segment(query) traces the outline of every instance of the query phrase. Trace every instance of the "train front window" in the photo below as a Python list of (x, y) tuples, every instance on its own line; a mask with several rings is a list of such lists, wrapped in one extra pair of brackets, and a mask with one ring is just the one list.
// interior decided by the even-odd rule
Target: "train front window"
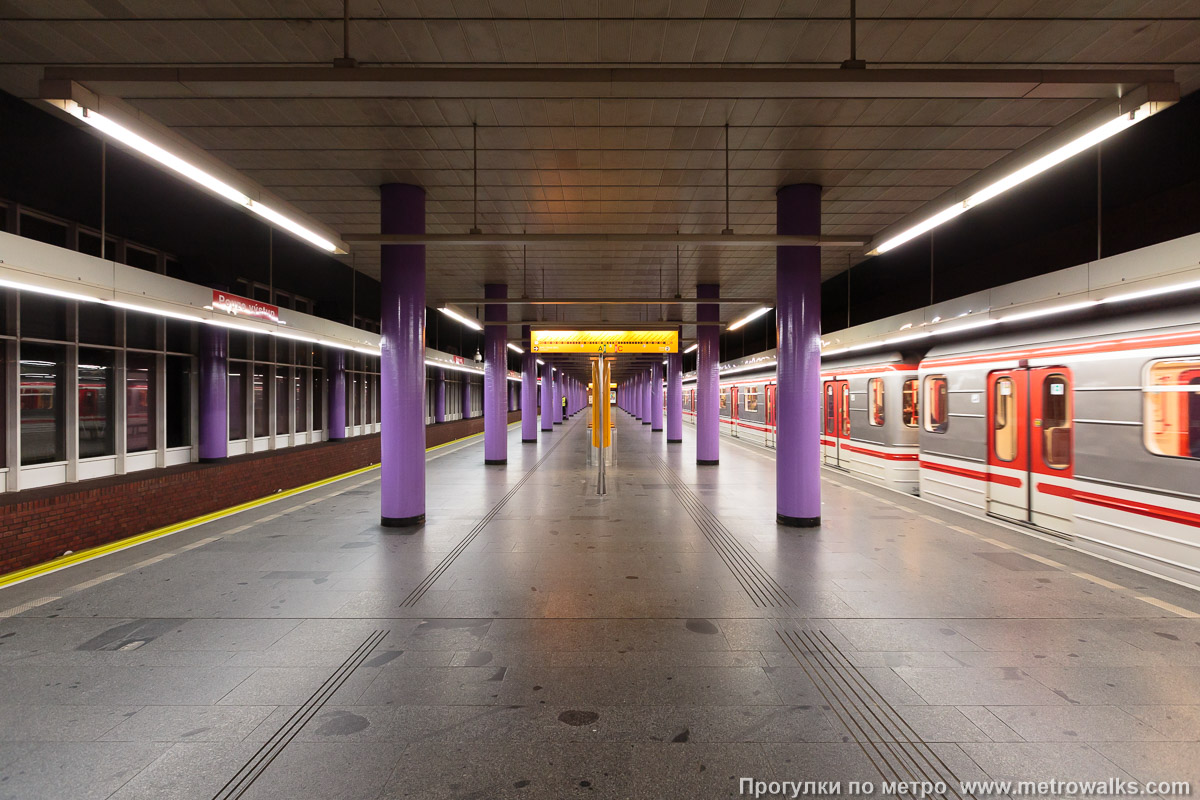
[(937, 433), (945, 433), (948, 428), (948, 384), (946, 376), (930, 376), (925, 379), (925, 431)]
[(918, 381), (915, 379), (909, 379), (904, 382), (902, 390), (902, 422), (907, 427), (914, 428), (918, 426)]
[(1016, 413), (1016, 401), (1014, 381), (1008, 376), (996, 378), (993, 389), (993, 448), (996, 458), (1001, 461), (1010, 462), (1016, 459), (1018, 439)]
[(1044, 464), (1055, 469), (1065, 469), (1071, 464), (1071, 431), (1072, 421), (1070, 417), (1069, 384), (1066, 376), (1061, 374), (1051, 374), (1044, 379), (1042, 390), (1042, 452)]
[(1186, 458), (1200, 459), (1200, 359), (1159, 361), (1150, 366), (1143, 390), (1144, 398), (1144, 444), (1153, 454)]
[(871, 378), (868, 383), (868, 393), (870, 408), (869, 421), (872, 426), (882, 426), (884, 423), (884, 384), (882, 378)]

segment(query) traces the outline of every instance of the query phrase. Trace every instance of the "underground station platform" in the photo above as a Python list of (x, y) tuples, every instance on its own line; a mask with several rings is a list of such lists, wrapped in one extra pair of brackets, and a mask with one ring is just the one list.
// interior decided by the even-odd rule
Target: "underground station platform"
[(205, 0), (0, 0), (0, 800), (547, 800), (1188, 798), (1200, 791), (1200, 6), (1198, 0), (823, 0)]

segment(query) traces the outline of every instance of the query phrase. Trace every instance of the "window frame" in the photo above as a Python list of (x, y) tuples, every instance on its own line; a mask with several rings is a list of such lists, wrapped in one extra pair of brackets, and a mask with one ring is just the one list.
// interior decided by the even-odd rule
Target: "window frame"
[(873, 427), (883, 427), (886, 422), (886, 412), (885, 408), (886, 398), (886, 387), (882, 377), (873, 377), (868, 380), (867, 392), (868, 402), (868, 424)]
[[(1151, 404), (1155, 395), (1172, 395), (1177, 394), (1186, 397), (1200, 392), (1200, 384), (1168, 384), (1169, 390), (1156, 390), (1150, 382), (1151, 374), (1156, 366), (1164, 364), (1185, 364), (1180, 373), (1194, 369), (1200, 372), (1200, 354), (1188, 356), (1155, 359), (1147, 362), (1143, 367), (1140, 391), (1142, 395), (1142, 443), (1145, 450), (1155, 457), (1176, 459), (1190, 461), (1200, 461), (1200, 456), (1186, 455), (1160, 452), (1149, 446), (1152, 438)], [(1187, 411), (1189, 415), (1185, 428), (1188, 432), (1188, 451), (1192, 449), (1190, 438), (1190, 406)], [(1198, 387), (1193, 391), (1184, 391), (1175, 387), (1194, 386)]]
[[(948, 376), (944, 374), (925, 375), (921, 386), (924, 401), (921, 405), (922, 428), (925, 432), (937, 434), (944, 434), (948, 431), (950, 414), (949, 409), (949, 387)], [(944, 396), (944, 416), (938, 428), (933, 425), (931, 413), (934, 406), (929, 397), (931, 386), (936, 383), (940, 383), (942, 390), (938, 393)]]

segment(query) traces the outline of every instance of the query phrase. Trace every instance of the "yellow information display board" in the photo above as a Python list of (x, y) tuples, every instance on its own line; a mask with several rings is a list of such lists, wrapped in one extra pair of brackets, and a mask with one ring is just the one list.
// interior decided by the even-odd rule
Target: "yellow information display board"
[(678, 352), (678, 330), (649, 331), (569, 330), (532, 330), (531, 335), (531, 351), (535, 353), (563, 353), (612, 354), (673, 353)]

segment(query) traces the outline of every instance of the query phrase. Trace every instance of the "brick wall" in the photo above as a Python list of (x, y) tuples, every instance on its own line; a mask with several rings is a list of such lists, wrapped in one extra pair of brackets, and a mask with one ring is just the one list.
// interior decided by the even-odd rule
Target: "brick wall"
[[(379, 462), (380, 436), (374, 435), (234, 457), (216, 463), (187, 465), (0, 495), (0, 575), (56, 558), (67, 551), (78, 551), (176, 523)], [(482, 417), (427, 427), (427, 447), (483, 431)], [(509, 421), (519, 420), (521, 412), (512, 412)]]

